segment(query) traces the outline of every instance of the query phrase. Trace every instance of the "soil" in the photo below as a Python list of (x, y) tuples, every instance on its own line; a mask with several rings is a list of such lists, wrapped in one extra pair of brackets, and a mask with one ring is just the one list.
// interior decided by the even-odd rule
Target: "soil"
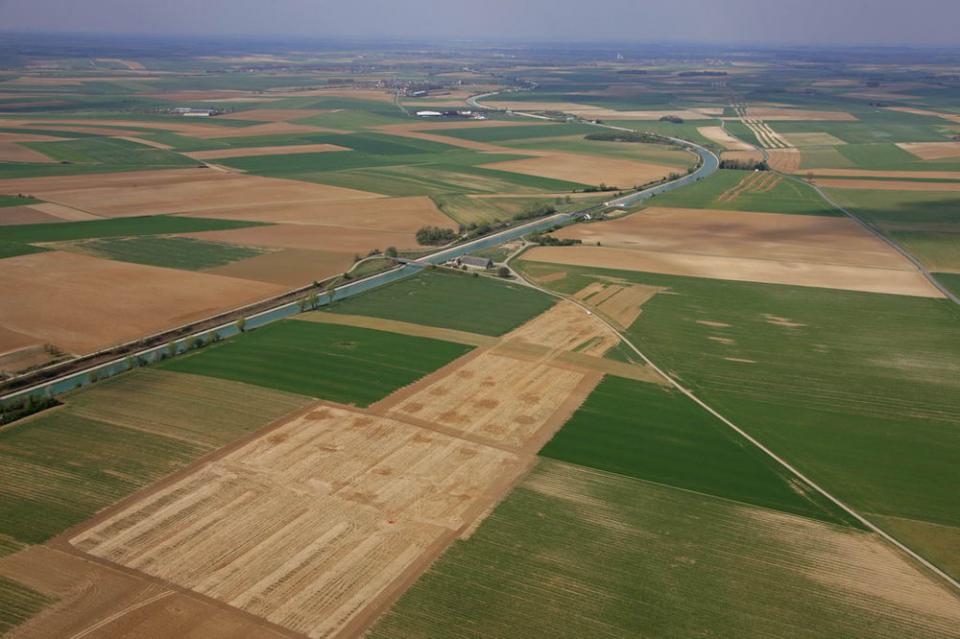
[(551, 153), (541, 157), (486, 164), (485, 168), (508, 171), (594, 185), (604, 184), (624, 188), (629, 188), (665, 177), (677, 170), (671, 167), (617, 158), (607, 158), (596, 156), (588, 157), (576, 154), (560, 153)]

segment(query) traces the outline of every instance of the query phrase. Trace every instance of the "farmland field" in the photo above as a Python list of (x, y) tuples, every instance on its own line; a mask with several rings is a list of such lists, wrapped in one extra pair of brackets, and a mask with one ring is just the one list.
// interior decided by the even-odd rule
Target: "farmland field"
[(105, 258), (142, 264), (189, 270), (199, 270), (218, 267), (229, 263), (254, 257), (263, 254), (263, 250), (251, 247), (237, 246), (182, 237), (144, 236), (138, 237), (99, 239), (72, 244), (71, 249)]
[(328, 311), (386, 318), (466, 331), (487, 335), (500, 335), (515, 328), (525, 321), (547, 310), (554, 302), (553, 298), (522, 286), (438, 271), (425, 271), (412, 278), (399, 281), (383, 288), (335, 303)]
[(366, 406), (384, 397), (396, 389), (411, 383), (469, 351), (470, 347), (459, 344), (346, 326), (329, 325), (292, 320), (280, 322), (208, 347), (195, 354), (166, 362), (161, 367), (170, 370), (233, 380), (347, 404)]
[[(721, 281), (621, 271), (606, 271), (522, 262), (523, 270), (538, 278), (563, 268), (565, 277), (546, 284), (572, 294), (600, 276), (667, 288), (670, 295), (659, 294), (644, 304), (642, 314), (627, 332), (636, 344), (710, 404), (862, 513), (940, 524), (935, 545), (960, 538), (960, 516), (949, 489), (938, 478), (951, 475), (952, 460), (960, 453), (960, 439), (949, 425), (960, 418), (957, 388), (960, 335), (960, 311), (948, 300), (730, 281)], [(923, 553), (922, 541), (914, 548)]]
[(44, 607), (52, 602), (51, 599), (14, 581), (0, 577), (0, 633), (6, 634), (10, 630), (32, 616)]
[(818, 502), (814, 492), (794, 483), (760, 451), (748, 445), (728, 427), (678, 392), (655, 385), (607, 375), (573, 417), (541, 451), (542, 456), (751, 504), (830, 521), (843, 521), (842, 516)]
[(687, 637), (691, 636), (849, 638), (949, 637), (960, 618), (953, 596), (932, 583), (897, 554), (867, 533), (573, 465), (544, 459), (468, 540), (457, 541), (372, 629), (371, 639), (542, 637)]

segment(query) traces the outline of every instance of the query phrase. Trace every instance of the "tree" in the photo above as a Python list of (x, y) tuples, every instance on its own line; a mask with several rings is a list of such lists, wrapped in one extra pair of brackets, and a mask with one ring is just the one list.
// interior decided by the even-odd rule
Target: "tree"
[(385, 255), (388, 257), (392, 258), (396, 258), (398, 256), (398, 252), (395, 246), (388, 246), (385, 251)]
[(497, 270), (497, 275), (502, 278), (509, 278), (511, 274), (510, 269), (506, 266), (500, 266)]
[(245, 332), (246, 324), (246, 318), (241, 317), (236, 320), (235, 326), (240, 333)]

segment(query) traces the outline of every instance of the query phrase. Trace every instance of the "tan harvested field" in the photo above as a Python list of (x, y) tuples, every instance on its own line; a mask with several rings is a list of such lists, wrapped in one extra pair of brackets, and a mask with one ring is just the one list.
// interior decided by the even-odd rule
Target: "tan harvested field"
[(628, 329), (639, 316), (643, 305), (658, 293), (667, 290), (661, 287), (629, 283), (617, 284), (610, 282), (596, 281), (576, 293), (575, 298), (590, 306), (608, 318), (621, 329)]
[(895, 180), (901, 178), (944, 180), (955, 180), (960, 181), (960, 171), (907, 171), (852, 169), (815, 169), (810, 172), (820, 177), (872, 177), (881, 180)]
[(481, 166), (488, 168), (594, 185), (603, 184), (625, 188), (647, 183), (667, 176), (677, 170), (672, 167), (617, 158), (594, 156), (586, 156), (569, 153), (552, 153), (541, 157), (486, 164)]
[(449, 227), (452, 223), (449, 218), (438, 210), (433, 200), (426, 196), (409, 197), (333, 200), (319, 202), (283, 203), (276, 204), (264, 203), (253, 206), (237, 206), (205, 211), (187, 215), (249, 221), (373, 229), (385, 231), (400, 231), (414, 233), (418, 229), (427, 225)]
[(828, 121), (851, 121), (858, 119), (851, 114), (839, 111), (808, 110), (778, 107), (748, 107), (746, 111), (747, 117), (771, 121), (819, 120)]
[(313, 409), (230, 453), (100, 519), (89, 528), (73, 536), (70, 543), (84, 552), (177, 584), (311, 637), (329, 637), (362, 620), (367, 607), (393, 595), (393, 591), (420, 571), (440, 548), (466, 529), (529, 464), (529, 459), (384, 417), (328, 405), (318, 405)]
[(298, 181), (222, 172), (208, 169), (182, 169), (106, 174), (93, 177), (87, 175), (12, 179), (0, 180), (0, 193), (27, 193), (45, 200), (83, 210), (92, 214), (113, 217), (192, 212), (237, 207), (254, 207), (259, 205), (375, 198), (382, 196), (361, 191)]
[(0, 372), (8, 374), (15, 374), (25, 371), (30, 368), (38, 367), (47, 363), (54, 359), (54, 356), (50, 353), (41, 345), (34, 345), (5, 353), (0, 354)]
[(58, 141), (62, 140), (62, 138), (39, 134), (25, 133), (0, 132), (0, 143), (17, 142), (35, 142)]
[(541, 315), (505, 336), (504, 340), (518, 340), (552, 349), (577, 352), (598, 357), (602, 357), (607, 351), (619, 342), (619, 337), (602, 323), (590, 318), (582, 308), (570, 302), (560, 302)]
[(54, 223), (62, 221), (60, 218), (40, 211), (32, 206), (24, 205), (25, 206), (4, 207), (0, 207), (0, 226), (25, 224)]
[(795, 147), (820, 146), (833, 146), (847, 144), (844, 141), (826, 132), (812, 132), (808, 133), (787, 133), (781, 135)]
[(913, 271), (912, 265), (890, 246), (866, 231), (855, 222), (846, 218), (735, 211), (651, 207), (640, 212), (611, 221), (569, 226), (555, 233), (556, 237), (580, 239), (586, 244), (600, 242), (604, 247), (691, 255), (753, 258), (772, 261), (801, 262), (813, 264), (831, 264)]
[[(532, 349), (529, 360), (516, 358), (519, 349), (510, 349), (510, 356), (492, 352), (483, 352), (449, 374), (421, 388), (396, 403), (388, 413), (400, 419), (436, 424), (452, 432), (476, 441), (502, 446), (514, 450), (531, 449), (533, 453), (573, 412), (599, 380), (599, 374), (590, 375), (583, 372), (553, 365), (549, 350), (545, 355), (542, 349)], [(558, 407), (574, 402), (558, 414)]]
[(353, 326), (415, 336), (425, 337), (475, 346), (490, 346), (498, 343), (498, 338), (452, 329), (434, 327), (394, 320), (366, 316), (324, 312), (317, 311), (299, 315), (296, 319), (302, 321), (310, 321), (318, 323)]
[(207, 273), (248, 280), (278, 284), (290, 288), (306, 285), (313, 281), (320, 281), (343, 272), (353, 266), (355, 253), (351, 252), (304, 249), (281, 249), (206, 270)]
[(311, 144), (307, 145), (237, 148), (221, 149), (183, 153), (183, 155), (199, 160), (276, 155), (339, 151), (345, 151), (350, 149), (332, 144)]
[(419, 248), (413, 232), (390, 231), (381, 231), (367, 228), (290, 224), (277, 224), (271, 226), (251, 227), (232, 230), (189, 233), (182, 236), (212, 241), (260, 247), (325, 250), (334, 250), (338, 252), (359, 253), (365, 254), (375, 248), (384, 249), (390, 245), (400, 249)]
[(936, 117), (956, 123), (960, 123), (960, 115), (924, 109), (908, 107), (884, 107), (889, 110), (927, 116)]
[(819, 186), (829, 188), (884, 190), (904, 191), (955, 192), (960, 191), (960, 181), (954, 182), (922, 182), (914, 181), (847, 179), (838, 178), (834, 179), (826, 178), (818, 178), (813, 181)]
[(42, 203), (30, 205), (32, 209), (53, 217), (61, 221), (89, 221), (103, 219), (103, 218), (75, 208), (51, 202)]
[(572, 247), (537, 247), (525, 254), (524, 258), (531, 261), (611, 269), (629, 270), (706, 278), (804, 286), (938, 298), (943, 296), (919, 272), (910, 270), (763, 259), (601, 247), (576, 246)]
[(34, 343), (51, 343), (71, 352), (86, 353), (205, 317), (224, 310), (260, 300), (284, 291), (286, 287), (202, 273), (195, 273), (95, 258), (77, 254), (55, 251), (12, 257), (0, 261), (0, 298), (8, 301), (0, 306), (0, 327), (33, 337)]
[(926, 160), (936, 160), (950, 158), (960, 157), (960, 141), (954, 141), (950, 142), (900, 143), (896, 145), (921, 159)]
[(13, 330), (0, 324), (0, 354), (8, 354), (26, 348), (42, 344), (42, 341), (33, 336)]
[(283, 122), (313, 116), (323, 112), (325, 110), (313, 109), (288, 109), (278, 108), (274, 109), (266, 108), (258, 108), (233, 113), (216, 117), (226, 119), (248, 120), (270, 122)]
[(291, 635), (254, 617), (190, 594), (175, 590), (151, 578), (111, 567), (78, 555), (70, 550), (45, 546), (31, 546), (13, 555), (0, 559), (0, 575), (17, 581), (58, 601), (6, 635), (10, 639), (47, 639), (54, 637), (77, 639), (141, 639), (145, 637), (175, 637), (185, 639), (231, 639), (238, 637), (253, 639), (280, 639)]
[(786, 173), (793, 173), (799, 171), (801, 166), (802, 158), (801, 152), (797, 149), (793, 148), (788, 148), (784, 149), (771, 149), (768, 153), (768, 158), (769, 165), (774, 169)]
[(465, 139), (442, 135), (442, 131), (450, 129), (476, 128), (527, 125), (536, 124), (536, 122), (506, 121), (493, 120), (481, 121), (454, 121), (440, 122), (420, 121), (412, 123), (393, 124), (376, 127), (380, 131), (393, 135), (431, 141), (491, 153), (501, 153), (541, 155), (531, 151), (520, 151), (490, 143)]
[(719, 126), (711, 126), (709, 127), (700, 127), (697, 129), (700, 134), (728, 150), (750, 151), (753, 147), (732, 135), (728, 133), (725, 129)]
[(22, 145), (16, 142), (0, 140), (0, 162), (48, 163), (54, 163), (55, 161), (44, 154)]

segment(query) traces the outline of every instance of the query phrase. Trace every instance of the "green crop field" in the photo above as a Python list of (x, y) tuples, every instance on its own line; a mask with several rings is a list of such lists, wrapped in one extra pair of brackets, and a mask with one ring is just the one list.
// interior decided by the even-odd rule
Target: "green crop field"
[[(640, 162), (660, 164), (683, 169), (694, 166), (697, 159), (693, 153), (671, 146), (658, 144), (590, 140), (580, 136), (575, 137), (549, 138), (537, 138), (506, 142), (504, 146), (520, 149), (544, 151), (557, 151), (631, 160)], [(589, 162), (587, 157), (584, 161)]]
[(933, 274), (934, 278), (954, 294), (960, 297), (960, 273), (947, 273), (937, 272)]
[(8, 631), (22, 623), (54, 601), (54, 600), (21, 584), (0, 576), (0, 635), (5, 635)]
[(201, 453), (199, 448), (182, 441), (73, 415), (66, 411), (58, 410), (0, 432), (0, 465), (4, 470), (5, 479), (0, 488), (0, 533), (25, 543), (40, 543), (87, 518), (95, 512), (147, 484), (183, 466)]
[[(952, 618), (929, 614), (923, 601), (890, 598), (885, 591), (919, 585), (936, 605), (950, 606), (950, 595), (923, 580), (902, 558), (865, 533), (600, 471), (544, 459), (466, 540), (456, 541), (380, 620), (368, 636), (372, 639), (461, 639), (623, 637), (736, 637), (740, 638), (801, 637), (808, 639), (900, 639), (908, 636), (946, 639), (955, 629)], [(868, 565), (857, 559), (866, 553), (876, 558)]]
[(239, 381), (279, 390), (360, 406), (368, 406), (468, 352), (471, 347), (442, 341), (353, 327), (291, 320), (276, 323), (208, 347), (194, 354), (171, 360), (162, 365), (165, 369)]
[(494, 127), (480, 127), (457, 129), (445, 129), (434, 132), (441, 135), (474, 141), (494, 143), (517, 140), (526, 140), (536, 138), (557, 137), (577, 135), (583, 135), (596, 132), (597, 128), (582, 124), (533, 124), (525, 125)]
[(0, 253), (19, 254), (34, 252), (42, 249), (30, 245), (36, 243), (73, 241), (90, 239), (156, 235), (234, 229), (265, 224), (256, 222), (158, 215), (154, 216), (119, 218), (92, 221), (0, 226)]
[[(914, 548), (959, 575), (960, 563), (955, 558), (934, 556), (939, 543), (960, 539), (960, 511), (951, 484), (942, 478), (955, 475), (960, 448), (960, 432), (953, 426), (960, 421), (960, 308), (947, 300), (616, 271), (592, 270), (563, 266), (568, 276), (549, 285), (569, 294), (591, 283), (598, 274), (671, 289), (670, 294), (654, 296), (627, 334), (659, 365), (670, 371), (708, 403), (863, 514), (903, 518), (920, 529), (938, 523), (936, 539), (920, 534)], [(520, 266), (532, 274), (558, 267), (521, 261)]]
[(41, 203), (42, 201), (38, 199), (26, 196), (8, 195), (0, 195), (0, 208), (9, 207), (22, 206)]
[(104, 258), (155, 266), (188, 270), (200, 270), (219, 266), (263, 254), (265, 250), (257, 248), (205, 241), (192, 238), (159, 236), (143, 236), (139, 237), (104, 238), (83, 241), (74, 245), (72, 249)]
[(923, 191), (907, 191), (829, 188), (828, 193), (841, 205), (887, 231), (903, 230), (960, 232), (960, 215), (957, 211), (960, 206), (960, 195), (951, 192)]
[(441, 211), (460, 224), (480, 224), (511, 220), (517, 215), (541, 206), (553, 206), (558, 212), (585, 208), (605, 200), (609, 196), (584, 197), (570, 198), (569, 202), (565, 197), (545, 197), (529, 196), (481, 198), (458, 194), (434, 195), (433, 200)]
[(648, 202), (648, 206), (663, 206), (693, 208), (706, 208), (810, 215), (841, 216), (842, 212), (837, 210), (825, 201), (809, 186), (787, 179), (781, 179), (771, 190), (764, 192), (743, 192), (732, 200), (722, 202), (717, 199), (724, 193), (734, 188), (752, 173), (743, 171), (727, 170), (719, 170), (715, 174), (692, 185), (651, 198)]
[(952, 271), (960, 272), (960, 216), (958, 216), (957, 232), (938, 231), (891, 231), (890, 235), (902, 246), (921, 261), (928, 269), (936, 271)]
[(0, 259), (46, 251), (47, 249), (40, 247), (35, 247), (28, 244), (23, 244), (10, 242), (0, 241)]
[(777, 464), (691, 400), (677, 391), (639, 381), (607, 376), (574, 415), (543, 449), (541, 455), (568, 462), (792, 513), (833, 521), (850, 520), (834, 507), (830, 507), (809, 488), (806, 495)]
[(551, 297), (521, 285), (441, 271), (428, 271), (337, 303), (328, 311), (378, 317), (495, 336), (506, 333), (550, 308), (556, 301)]

